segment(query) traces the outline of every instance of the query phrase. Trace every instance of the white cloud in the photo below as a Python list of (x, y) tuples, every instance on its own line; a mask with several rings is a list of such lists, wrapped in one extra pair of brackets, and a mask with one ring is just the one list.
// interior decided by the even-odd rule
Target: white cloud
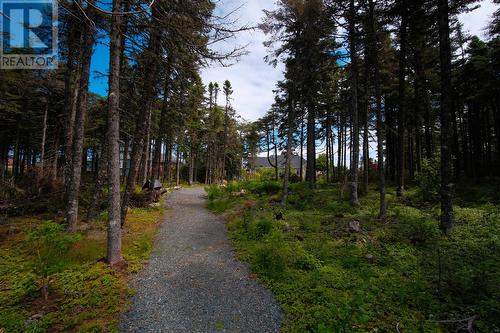
[[(239, 115), (248, 120), (255, 120), (262, 116), (270, 107), (274, 100), (273, 90), (278, 80), (283, 79), (282, 66), (274, 68), (266, 63), (263, 59), (267, 53), (267, 49), (262, 44), (267, 38), (260, 30), (256, 30), (240, 33), (236, 39), (231, 42), (237, 45), (248, 45), (247, 50), (249, 54), (245, 56), (238, 62), (229, 67), (214, 67), (202, 69), (202, 76), (204, 83), (217, 82), (221, 85), (226, 79), (231, 81), (234, 91), (232, 103)], [(220, 13), (225, 13), (244, 4), (236, 16), (239, 17), (239, 24), (254, 26), (261, 22), (263, 15), (262, 9), (270, 9), (274, 7), (274, 3), (270, 1), (258, 0), (229, 0), (218, 4)], [(224, 48), (228, 45), (221, 45), (217, 48)]]
[(459, 19), (464, 26), (465, 30), (469, 32), (472, 35), (476, 35), (482, 38), (486, 38), (486, 31), (485, 29), (491, 20), (494, 12), (497, 6), (493, 2), (493, 0), (486, 0), (481, 3), (479, 8), (469, 13), (460, 14)]

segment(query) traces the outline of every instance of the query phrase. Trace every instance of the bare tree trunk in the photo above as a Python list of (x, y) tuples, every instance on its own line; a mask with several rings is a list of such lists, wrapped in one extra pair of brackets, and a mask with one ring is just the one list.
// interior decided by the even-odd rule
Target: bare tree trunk
[[(73, 135), (79, 86), (78, 83), (79, 82), (80, 70), (75, 63), (78, 58), (79, 52), (82, 52), (82, 41), (83, 35), (78, 25), (78, 17), (76, 20), (71, 19), (69, 26), (67, 65), (65, 77), (65, 108), (64, 131), (65, 138), (64, 147), (64, 157), (63, 180), (67, 181), (70, 177), (72, 166), (71, 157), (72, 159)], [(78, 11), (75, 3), (73, 3), (73, 8), (77, 13)], [(85, 23), (90, 24), (87, 20)], [(57, 160), (55, 164), (57, 167)]]
[(211, 158), (210, 149), (210, 144), (209, 142), (207, 149), (206, 167), (205, 170), (205, 184), (209, 184), (210, 183), (209, 178), (210, 172), (210, 162)]
[(316, 129), (316, 122), (315, 107), (311, 100), (308, 104), (307, 129), (307, 152), (306, 175), (306, 180), (309, 184), (309, 188), (314, 188), (316, 183), (316, 137), (315, 133)]
[[(213, 160), (215, 152), (214, 151), (214, 144), (215, 140), (213, 139), (214, 134), (210, 132), (208, 133), (207, 154), (206, 167), (205, 184), (212, 184), (213, 164)], [(208, 99), (209, 107), (209, 127), (214, 128), (213, 110), (214, 104), (214, 88), (211, 82), (209, 88), (209, 101)]]
[(278, 146), (276, 140), (276, 135), (275, 131), (277, 130), (276, 127), (274, 120), (273, 118), (273, 136), (274, 154), (274, 158), (275, 176), (275, 180), (278, 181), (279, 179), (279, 174), (278, 155)]
[[(137, 123), (132, 146), (130, 168), (126, 183), (126, 187), (123, 194), (121, 212), (121, 222), (123, 227), (127, 213), (131, 194), (135, 189), (138, 173), (139, 173), (140, 161), (146, 138), (146, 132), (154, 98), (154, 83), (157, 74), (156, 67), (156, 59), (150, 58), (146, 64), (146, 71), (144, 75), (144, 79), (143, 94), (145, 110), (138, 113)], [(148, 57), (151, 57), (158, 52), (159, 35), (154, 29), (151, 33), (150, 40), (148, 48), (150, 53)], [(157, 17), (156, 7), (153, 7), (153, 16)]]
[(98, 169), (97, 162), (97, 149), (95, 143), (92, 147), (91, 166), (91, 172), (97, 175), (97, 167)]
[(340, 182), (341, 176), (342, 165), (343, 145), (343, 133), (342, 128), (343, 124), (341, 114), (339, 114), (338, 117), (338, 127), (337, 131), (338, 139), (338, 157), (337, 162), (338, 178)]
[[(430, 115), (430, 102), (427, 84), (427, 76), (425, 70), (425, 64), (424, 57), (426, 46), (424, 32), (425, 34), (425, 25), (426, 23), (421, 20), (413, 19), (410, 25), (410, 29), (415, 46), (413, 52), (415, 75), (414, 83), (415, 87), (415, 108), (416, 116), (419, 117), (419, 125), (422, 118), (424, 119), (424, 132), (425, 142), (426, 158), (430, 159), (432, 156), (432, 135)], [(425, 13), (424, 0), (418, 0), (411, 4), (413, 5), (412, 10), (414, 15), (421, 18)], [(417, 127), (419, 133), (421, 130), (421, 126)], [(417, 144), (421, 145), (421, 139), (419, 135), (419, 143)]]
[(42, 138), (41, 147), (40, 166), (40, 173), (42, 177), (44, 175), (45, 155), (45, 149), (46, 137), (47, 125), (48, 105), (48, 100), (45, 107), (45, 108), (43, 124)]
[(219, 163), (218, 165), (219, 157), (219, 144), (214, 142), (213, 152), (213, 156), (211, 174), (211, 183), (217, 183), (218, 181), (218, 173)]
[(153, 158), (154, 162), (153, 167), (155, 176), (158, 180), (160, 178), (161, 158), (161, 151), (164, 135), (165, 137), (168, 106), (168, 100), (170, 85), (170, 66), (168, 66), (166, 76), (164, 88), (164, 94), (162, 104), (158, 134), (155, 141), (155, 153)]
[(358, 191), (358, 172), (359, 150), (359, 134), (358, 111), (358, 71), (356, 43), (356, 25), (355, 27), (356, 12), (354, 0), (350, 0), (349, 15), (349, 39), (351, 63), (351, 92), (352, 114), (351, 121), (353, 130), (351, 134), (352, 150), (352, 154), (350, 176), (350, 202), (352, 206), (359, 206)]
[(193, 176), (195, 184), (197, 181), (198, 183), (198, 164), (196, 163), (197, 159), (198, 150), (195, 155), (194, 161), (193, 165), (194, 163), (194, 174)]
[(368, 193), (369, 179), (369, 123), (369, 112), (368, 97), (366, 100), (365, 119), (364, 119), (363, 142), (363, 164), (364, 162), (363, 169), (364, 173), (363, 186), (364, 193), (366, 194)]
[[(122, 18), (120, 15), (113, 15), (111, 23), (110, 50), (110, 62), (108, 108), (107, 130), (108, 160), (108, 173), (109, 195), (107, 238), (107, 255), (106, 260), (110, 265), (114, 265), (122, 261), (121, 223), (120, 190), (120, 164), (119, 125), (120, 69), (121, 65), (120, 61), (121, 55), (121, 34), (120, 30)], [(121, 12), (121, 0), (113, 0), (113, 12)]]
[(300, 180), (303, 181), (304, 179), (303, 169), (304, 169), (303, 163), (304, 159), (303, 158), (304, 138), (304, 113), (302, 109), (301, 120), (301, 126), (300, 145), (300, 172)]
[(415, 127), (415, 135), (416, 155), (416, 170), (417, 172), (421, 172), (422, 152), (422, 146), (421, 139), (422, 135), (421, 128), (421, 123), (420, 118), (419, 120)]
[(408, 13), (406, 0), (401, 0), (401, 15), (400, 38), (399, 72), (399, 96), (398, 125), (397, 161), (397, 196), (400, 197), (404, 195), (404, 193), (405, 149), (404, 141), (406, 121), (406, 68), (407, 34), (407, 27)]
[(194, 155), (194, 150), (192, 144), (190, 144), (189, 161), (189, 169), (188, 173), (189, 173), (188, 177), (188, 181), (191, 186), (193, 184), (194, 170), (194, 160), (195, 162)]
[(12, 173), (11, 177), (16, 178), (18, 175), (19, 166), (20, 146), (19, 142), (20, 140), (20, 122), (18, 119), (16, 122), (16, 134), (13, 152), (13, 156)]
[(122, 172), (122, 177), (126, 179), (128, 167), (128, 160), (130, 140), (128, 139), (125, 140), (125, 141), (123, 153)]
[(179, 145), (177, 145), (176, 158), (176, 186), (179, 186), (180, 184), (180, 149)]
[(168, 166), (168, 159), (169, 149), (167, 143), (165, 139), (164, 146), (164, 153), (162, 163), (162, 167), (161, 176), (162, 182), (165, 182), (166, 180), (166, 173)]
[(146, 179), (152, 179), (153, 173), (153, 143), (150, 139), (149, 149), (149, 153), (148, 155), (149, 157), (147, 165), (147, 170)]
[(379, 218), (385, 220), (387, 213), (386, 193), (385, 174), (384, 151), (384, 144), (385, 136), (382, 112), (381, 84), (380, 79), (380, 64), (377, 50), (378, 48), (378, 34), (377, 24), (375, 16), (375, 6), (373, 0), (369, 0), (369, 12), (371, 33), (372, 37), (370, 50), (371, 52), (374, 69), (374, 83), (376, 104), (377, 132), (377, 153), (378, 167), (379, 189)]
[(285, 173), (283, 177), (283, 195), (281, 199), (281, 202), (284, 206), (288, 197), (288, 188), (290, 180), (290, 164), (292, 157), (292, 148), (293, 132), (292, 125), (293, 127), (292, 115), (291, 111), (288, 115), (289, 120), (288, 121), (288, 125), (286, 139), (286, 154), (285, 169)]
[(24, 171), (26, 166), (27, 158), (27, 152), (25, 147), (23, 144), (23, 148), (21, 150), (22, 154), (21, 157), (20, 170), (19, 174), (22, 175), (24, 175)]
[[(286, 158), (284, 174), (283, 188), (282, 199), (282, 204), (285, 205), (288, 197), (290, 172), (292, 152), (293, 129), (293, 125), (295, 113), (294, 111), (295, 107), (293, 99), (290, 102), (290, 109), (288, 114), (287, 135), (287, 139)], [(292, 90), (292, 95), (294, 92)]]
[[(277, 167), (277, 160), (275, 155), (275, 163), (272, 162), (270, 154), (271, 149), (270, 147), (271, 141), (269, 128), (266, 128), (267, 154), (267, 158), (269, 165), (275, 169), (275, 178), (276, 182), (278, 180)], [(274, 125), (272, 130), (273, 134), (274, 136)], [(275, 152), (276, 150), (276, 146), (274, 146)], [(273, 141), (274, 143), (274, 138)], [(276, 156), (276, 151), (275, 154)]]
[(88, 149), (83, 149), (82, 154), (81, 172), (84, 173), (87, 171), (88, 161)]
[(330, 148), (331, 148), (330, 141), (331, 132), (330, 117), (330, 110), (327, 111), (326, 120), (326, 145), (325, 143), (326, 149), (326, 182), (329, 183), (330, 181), (330, 159), (331, 155)]
[[(85, 116), (87, 110), (88, 100), (88, 91), (91, 59), (95, 34), (95, 26), (87, 22), (83, 36), (84, 44), (82, 49), (81, 68), (81, 72), (79, 86), (79, 91), (77, 101), (77, 108), (75, 118), (72, 154), (72, 165), (67, 196), (66, 221), (68, 231), (72, 232), (76, 231), (78, 215), (80, 186), (82, 169), (82, 161), (84, 134)], [(89, 17), (94, 17), (92, 8), (90, 5), (87, 9)]]
[(72, 93), (71, 104), (72, 102), (71, 108), (67, 111), (69, 112), (68, 119), (66, 119), (67, 125), (66, 123), (65, 140), (66, 140), (64, 150), (64, 169), (62, 173), (63, 180), (66, 181), (68, 180), (71, 174), (72, 162), (73, 151), (72, 153), (73, 146), (75, 122), (76, 121), (77, 103), (79, 96), (80, 91), (78, 83), (81, 79), (82, 72), (78, 70), (75, 84), (72, 86), (74, 90)]
[(348, 140), (348, 119), (346, 115), (344, 115), (343, 134), (344, 138), (343, 143), (343, 165), (346, 172), (347, 172), (347, 160)]
[[(6, 153), (7, 149), (3, 143), (0, 147), (0, 179), (3, 181), (5, 179), (6, 163)], [(1, 141), (4, 142), (3, 138), (4, 137), (0, 136)]]
[(424, 123), (425, 121), (424, 128), (426, 157), (427, 159), (431, 159), (433, 154), (433, 141), (432, 136), (433, 138), (430, 116), (430, 107), (427, 102), (426, 105), (424, 116)]
[(224, 173), (226, 166), (226, 148), (228, 136), (229, 114), (229, 109), (230, 105), (229, 104), (231, 91), (227, 91), (226, 93), (225, 91), (226, 98), (226, 102), (224, 116), (224, 123), (223, 134), (224, 138), (223, 138), (221, 154), (220, 159), (220, 176), (219, 180), (222, 184), (222, 182), (224, 178)]
[(141, 160), (142, 160), (141, 164), (142, 166), (141, 170), (142, 172), (141, 177), (141, 181), (143, 185), (147, 180), (148, 178), (148, 174), (150, 155), (150, 144), (151, 146), (150, 137), (151, 123), (152, 111), (150, 108), (148, 111), (146, 129), (143, 149), (142, 150), (142, 156)]
[(332, 120), (332, 123), (330, 127), (330, 134), (331, 138), (330, 143), (331, 165), (331, 181), (333, 182), (335, 175), (336, 170), (335, 169), (335, 154), (334, 150), (335, 142), (335, 136), (333, 128), (334, 126), (334, 117)]
[(56, 132), (54, 142), (52, 148), (53, 155), (50, 173), (50, 177), (51, 181), (55, 182), (57, 178), (58, 164), (59, 147), (60, 137), (60, 128), (59, 126)]
[(162, 148), (162, 139), (160, 138), (160, 134), (159, 134), (156, 139), (154, 145), (154, 151), (152, 161), (152, 178), (156, 179), (160, 179), (161, 162)]
[[(143, 137), (143, 131), (137, 128), (135, 135), (133, 139), (132, 150), (130, 158), (130, 165), (126, 182), (126, 187), (122, 199), (121, 223), (124, 224), (128, 208), (131, 193), (135, 190), (136, 180), (139, 170), (140, 163), (139, 158), (142, 154), (143, 142), (144, 141), (140, 138)], [(137, 126), (142, 128), (142, 124), (138, 123)]]
[(370, 73), (373, 62), (368, 53), (370, 48), (369, 43), (369, 38), (366, 38), (364, 44), (365, 49), (364, 70), (364, 78), (363, 87), (364, 85), (363, 104), (364, 109), (363, 116), (363, 142), (362, 146), (363, 152), (363, 192), (365, 195), (368, 194), (369, 184), (369, 166), (370, 162), (369, 143), (369, 124), (370, 102)]
[(173, 146), (170, 142), (169, 145), (168, 162), (168, 182), (170, 186), (172, 183), (172, 167), (171, 167), (173, 159)]
[(99, 205), (101, 198), (104, 184), (106, 179), (108, 166), (108, 149), (106, 139), (104, 139), (102, 144), (97, 168), (98, 170), (95, 182), (94, 192), (92, 200), (87, 212), (87, 220), (90, 221), (95, 220), (98, 214), (99, 210)]
[(407, 133), (408, 131), (408, 138), (407, 136), (408, 146), (408, 166), (409, 176), (410, 180), (414, 180), (415, 171), (414, 164), (414, 149), (413, 134), (412, 127), (408, 125)]
[(440, 227), (444, 234), (450, 234), (452, 229), (453, 211), (452, 199), (453, 191), (452, 156), (453, 134), (451, 114), (452, 100), (451, 63), (451, 51), (449, 17), (449, 9), (448, 0), (438, 0), (439, 31), (440, 47), (441, 86), (441, 108), (440, 112), (441, 128), (441, 210)]
[(20, 155), (19, 138), (19, 125), (16, 127), (18, 127), (16, 135), (16, 142), (14, 148), (13, 156), (12, 171), (12, 175), (11, 175), (16, 181), (19, 174)]
[[(495, 117), (495, 130), (497, 141), (497, 161), (500, 162), (500, 109), (498, 105), (499, 104), (495, 102), (494, 104), (493, 102), (493, 106)], [(464, 158), (469, 161), (469, 153), (467, 141), (467, 135), (463, 129), (463, 135), (465, 138), (463, 139), (464, 151)], [(496, 176), (500, 175), (499, 171), (497, 168)], [(499, 96), (497, 94), (497, 100), (499, 100)], [(463, 109), (462, 112), (461, 117), (463, 117)], [(463, 125), (463, 121), (462, 119), (462, 123)]]

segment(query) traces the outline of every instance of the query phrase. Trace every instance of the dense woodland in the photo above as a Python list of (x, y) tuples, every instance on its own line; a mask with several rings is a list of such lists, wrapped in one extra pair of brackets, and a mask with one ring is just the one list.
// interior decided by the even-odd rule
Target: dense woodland
[[(199, 76), (199, 67), (213, 61), (222, 64), (235, 60), (245, 52), (241, 47), (225, 53), (219, 53), (210, 49), (208, 45), (229, 39), (247, 27), (235, 27), (229, 19), (217, 17), (213, 14), (214, 4), (210, 2), (158, 3), (150, 7), (140, 3), (118, 1), (114, 7), (111, 21), (108, 12), (89, 2), (83, 7), (79, 2), (61, 3), (62, 53), (63, 67), (55, 71), (6, 71), (2, 73), (2, 176), (6, 201), (4, 209), (19, 205), (17, 201), (35, 195), (53, 194), (55, 190), (63, 193), (65, 216), (68, 231), (75, 231), (79, 220), (92, 219), (97, 215), (104, 186), (108, 186), (110, 224), (110, 252), (107, 257), (111, 263), (120, 261), (120, 226), (124, 223), (131, 196), (137, 184), (141, 185), (150, 178), (180, 182), (181, 176), (192, 182), (197, 178), (210, 183), (219, 182), (227, 173), (234, 177), (240, 171), (241, 157), (240, 140), (239, 126), (230, 103), (232, 91), (230, 82), (211, 84), (208, 88), (209, 98)], [(102, 34), (108, 34), (110, 51), (109, 95), (107, 100), (88, 91), (93, 48)], [(86, 216), (81, 213), (79, 195), (84, 186), (92, 186), (93, 192)], [(189, 165), (187, 178), (180, 165)], [(223, 108), (218, 103), (223, 97), (225, 101)], [(86, 176), (90, 176), (95, 180), (86, 182)], [(120, 193), (121, 183), (125, 189)]]
[[(408, 332), (468, 330), (494, 333), (500, 329), (498, 297), (498, 218), (500, 162), (500, 10), (493, 14), (485, 39), (465, 33), (457, 15), (474, 9), (480, 0), (348, 0), (278, 0), (276, 10), (265, 11), (263, 21), (256, 27), (239, 23), (231, 16), (217, 16), (214, 1), (151, 1), (113, 0), (109, 9), (94, 1), (59, 1), (60, 64), (58, 70), (1, 70), (0, 88), (0, 208), (5, 234), (0, 233), (0, 243), (9, 237), (10, 222), (21, 216), (40, 216), (57, 222), (64, 237), (78, 234), (94, 221), (104, 218), (107, 237), (105, 261), (113, 267), (123, 264), (122, 235), (130, 209), (151, 203), (151, 196), (139, 190), (147, 180), (159, 179), (165, 188), (188, 184), (209, 184), (211, 205), (237, 191), (259, 193), (257, 202), (269, 194), (274, 204), (263, 209), (281, 215), (291, 207), (306, 211), (314, 207), (295, 208), (296, 202), (340, 202), (333, 215), (349, 214), (353, 209), (385, 226), (394, 222), (394, 207), (414, 207), (428, 212), (443, 240), (453, 236), (455, 224), (463, 215), (462, 208), (487, 203), (492, 226), (471, 233), (491, 233), (472, 255), (471, 271), (484, 259), (485, 265), (476, 278), (437, 291), (436, 301), (417, 300), (434, 304), (462, 304), (448, 307), (414, 305), (423, 312), (402, 315)], [(238, 33), (259, 28), (267, 35), (268, 65), (284, 64), (284, 79), (276, 84), (275, 102), (265, 116), (253, 123), (242, 119), (233, 106), (233, 88), (230, 81), (203, 83), (200, 74), (201, 67), (231, 65), (250, 51), (239, 45), (223, 52), (217, 51), (219, 42), (231, 42)], [(365, 318), (345, 318), (345, 326), (336, 326), (321, 316), (303, 323), (286, 326), (288, 331), (341, 332), (367, 332), (378, 327), (366, 325)], [(93, 53), (98, 42), (109, 48), (108, 96), (99, 96), (88, 91)], [(411, 320), (419, 321), (431, 313), (453, 325), (411, 327)], [(253, 187), (235, 186), (235, 181), (250, 180), (272, 185), (261, 193)], [(257, 156), (266, 156), (272, 170), (256, 170), (254, 163)], [(305, 172), (290, 169), (292, 155), (303, 157)], [(275, 271), (267, 271), (259, 266), (266, 281), (276, 287)], [(415, 292), (435, 293), (428, 289), (408, 291), (400, 302), (410, 302)], [(456, 299), (461, 286), (468, 298), (477, 290), (477, 299)], [(249, 254), (244, 242), (239, 244), (236, 230), (236, 249)], [(474, 188), (485, 196), (468, 195), (464, 188)], [(381, 331), (400, 331), (391, 321)], [(454, 203), (459, 202), (459, 217), (454, 216)], [(285, 166), (277, 163), (280, 154), (286, 157)], [(440, 247), (432, 243), (425, 255), (430, 253)], [(343, 305), (356, 308), (358, 299)], [(335, 192), (325, 199), (324, 190)], [(239, 197), (230, 202), (241, 204)], [(307, 197), (296, 199), (301, 192)]]

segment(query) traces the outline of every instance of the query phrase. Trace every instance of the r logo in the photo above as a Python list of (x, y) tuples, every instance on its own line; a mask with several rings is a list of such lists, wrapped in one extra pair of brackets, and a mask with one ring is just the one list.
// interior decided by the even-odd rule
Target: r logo
[(1, 33), (0, 68), (36, 68), (34, 69), (52, 68), (56, 65), (55, 58), (57, 55), (57, 0), (0, 0), (0, 23)]

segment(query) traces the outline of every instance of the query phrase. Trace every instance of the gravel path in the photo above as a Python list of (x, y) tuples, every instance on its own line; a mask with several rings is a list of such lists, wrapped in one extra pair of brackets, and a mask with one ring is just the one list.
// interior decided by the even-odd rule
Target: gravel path
[(133, 299), (130, 310), (122, 316), (119, 327), (121, 332), (198, 332), (202, 333), (215, 332), (278, 332), (282, 316), (281, 311), (271, 292), (250, 278), (248, 269), (235, 258), (227, 238), (225, 225), (221, 219), (208, 211), (205, 207), (205, 191), (201, 188), (190, 188), (177, 191), (168, 196), (166, 220), (162, 225), (156, 240), (155, 248), (149, 264), (134, 280), (133, 285), (138, 291)]

